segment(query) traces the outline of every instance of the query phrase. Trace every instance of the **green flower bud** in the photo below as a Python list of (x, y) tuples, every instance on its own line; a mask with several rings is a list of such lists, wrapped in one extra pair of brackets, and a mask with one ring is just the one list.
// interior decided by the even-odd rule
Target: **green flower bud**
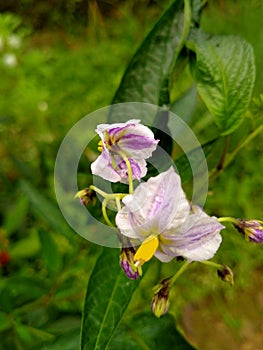
[(81, 203), (86, 206), (90, 204), (90, 203), (94, 203), (96, 199), (96, 195), (95, 191), (91, 190), (89, 187), (78, 192), (77, 193), (75, 196), (75, 198), (79, 198)]
[(232, 287), (234, 284), (234, 275), (231, 269), (226, 265), (222, 265), (222, 268), (217, 271), (218, 276), (219, 276), (222, 281), (230, 283)]
[(155, 293), (152, 299), (151, 305), (151, 309), (154, 315), (159, 318), (160, 317), (165, 314), (168, 310), (170, 305), (169, 298), (169, 284), (170, 280), (169, 278), (164, 280), (158, 285), (154, 288)]

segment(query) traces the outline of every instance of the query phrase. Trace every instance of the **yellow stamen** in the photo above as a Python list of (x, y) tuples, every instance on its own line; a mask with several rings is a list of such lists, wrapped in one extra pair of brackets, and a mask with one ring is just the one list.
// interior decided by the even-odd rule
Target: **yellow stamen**
[(103, 143), (101, 139), (98, 143), (98, 151), (102, 152), (103, 150)]
[(137, 251), (134, 257), (135, 265), (136, 266), (142, 266), (143, 264), (151, 259), (155, 253), (159, 245), (159, 241), (157, 237), (155, 236), (156, 237), (151, 237), (151, 238), (144, 241)]

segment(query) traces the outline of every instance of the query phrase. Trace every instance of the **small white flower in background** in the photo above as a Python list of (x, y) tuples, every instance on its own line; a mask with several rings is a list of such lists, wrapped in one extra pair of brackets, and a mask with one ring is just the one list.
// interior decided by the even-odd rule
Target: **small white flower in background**
[(199, 208), (190, 206), (181, 187), (181, 183), (179, 175), (177, 175), (172, 167), (169, 170), (156, 176), (141, 184), (137, 187), (133, 195), (127, 195), (123, 200), (124, 206), (118, 213), (116, 217), (116, 223), (122, 234), (128, 237), (139, 240), (142, 244), (136, 253), (134, 259), (136, 264), (140, 266), (154, 255), (162, 262), (168, 262), (177, 256), (181, 256), (191, 261), (198, 261), (207, 260), (213, 257), (220, 245), (222, 240), (220, 233), (224, 226), (219, 223), (215, 217), (210, 217)]
[(13, 34), (7, 37), (7, 43), (9, 46), (10, 47), (14, 49), (17, 49), (21, 47), (21, 41), (20, 37), (14, 34)]
[(101, 139), (99, 143), (99, 149), (102, 153), (91, 165), (92, 174), (97, 175), (112, 182), (119, 182), (128, 183), (128, 172), (127, 165), (124, 159), (125, 156), (129, 160), (132, 172), (132, 178), (138, 180), (145, 176), (147, 172), (146, 162), (145, 159), (149, 158), (154, 150), (156, 149), (158, 141), (154, 139), (154, 135), (150, 129), (145, 126), (140, 124), (140, 120), (130, 120), (125, 123), (109, 124), (104, 124), (98, 125), (96, 131), (99, 135)]
[(4, 65), (8, 66), (9, 67), (15, 67), (17, 64), (17, 60), (16, 56), (12, 53), (7, 53), (5, 54), (4, 54), (2, 58)]
[(38, 107), (38, 109), (42, 112), (44, 112), (48, 110), (48, 103), (44, 101), (40, 101), (42, 102), (39, 102)]

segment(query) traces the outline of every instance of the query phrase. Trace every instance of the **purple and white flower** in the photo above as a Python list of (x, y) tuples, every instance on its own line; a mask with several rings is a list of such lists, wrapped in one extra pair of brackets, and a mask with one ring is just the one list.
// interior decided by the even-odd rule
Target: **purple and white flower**
[(140, 120), (130, 120), (125, 123), (109, 124), (99, 124), (96, 130), (102, 140), (99, 143), (99, 149), (102, 153), (91, 165), (91, 169), (92, 173), (112, 182), (119, 182), (128, 183), (128, 170), (125, 158), (129, 161), (132, 173), (132, 178), (138, 180), (145, 176), (147, 172), (146, 162), (145, 159), (149, 158), (154, 150), (156, 149), (158, 141), (154, 139), (154, 135), (150, 129), (140, 123)]
[(199, 208), (190, 206), (182, 189), (179, 175), (175, 173), (172, 167), (169, 170), (156, 176), (141, 184), (137, 187), (133, 195), (127, 195), (123, 200), (124, 206), (118, 213), (116, 217), (116, 224), (123, 235), (144, 242), (135, 254), (135, 260), (140, 265), (149, 260), (153, 254), (162, 262), (169, 262), (174, 258), (180, 256), (185, 258), (189, 261), (202, 261), (212, 258), (220, 246), (222, 239), (220, 231), (225, 227), (218, 222), (217, 218), (209, 216)]

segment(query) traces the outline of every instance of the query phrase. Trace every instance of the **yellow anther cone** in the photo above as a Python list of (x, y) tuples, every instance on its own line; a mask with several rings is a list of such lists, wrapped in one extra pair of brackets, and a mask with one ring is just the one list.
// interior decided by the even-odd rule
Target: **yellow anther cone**
[(158, 247), (159, 243), (159, 241), (157, 237), (153, 237), (144, 241), (137, 251), (134, 257), (135, 265), (138, 266), (142, 266), (143, 264), (151, 259), (155, 253)]

